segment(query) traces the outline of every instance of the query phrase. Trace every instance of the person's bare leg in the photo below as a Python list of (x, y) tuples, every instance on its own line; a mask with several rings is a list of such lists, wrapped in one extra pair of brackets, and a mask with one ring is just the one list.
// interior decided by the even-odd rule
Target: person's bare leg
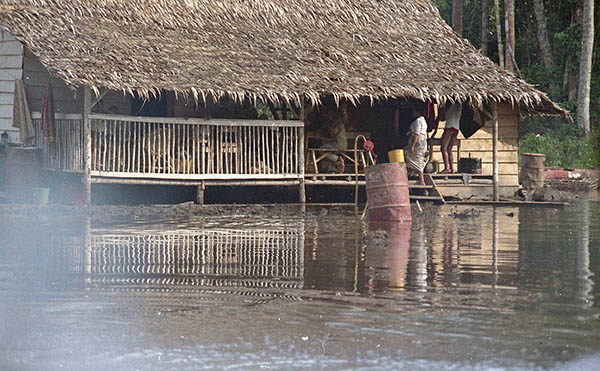
[(421, 170), (418, 174), (419, 179), (418, 184), (421, 185), (425, 185), (424, 176), (424, 172), (422, 171)]
[(449, 165), (449, 173), (454, 173), (453, 162), (454, 162), (453, 153), (453, 147), (456, 141), (457, 134), (458, 133), (454, 132), (448, 137), (450, 137), (448, 142), (447, 151), (447, 157)]
[(439, 173), (449, 173), (451, 168), (451, 161), (449, 165), (448, 150), (448, 146), (450, 142), (451, 136), (452, 136), (450, 130), (444, 130), (443, 134), (441, 138), (441, 143), (440, 148), (444, 165), (444, 170)]

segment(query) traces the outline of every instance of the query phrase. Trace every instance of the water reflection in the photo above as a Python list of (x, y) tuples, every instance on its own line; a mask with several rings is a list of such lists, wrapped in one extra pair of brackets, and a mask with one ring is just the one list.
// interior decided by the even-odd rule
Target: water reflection
[[(436, 208), (414, 217), (412, 223), (365, 223), (343, 208), (331, 208), (327, 214), (308, 208), (306, 214), (250, 218), (236, 215), (123, 221), (107, 225), (88, 219), (70, 221), (0, 219), (0, 352), (18, 355), (15, 369), (60, 368), (53, 359), (69, 359), (63, 354), (86, 342), (88, 354), (98, 354), (99, 369), (177, 369), (194, 355), (193, 368), (205, 363), (218, 368), (244, 357), (241, 368), (257, 368), (273, 354), (272, 368), (288, 368), (308, 359), (321, 361), (320, 367), (388, 369), (416, 368), (519, 368), (552, 367), (578, 355), (599, 351), (600, 337), (597, 279), (600, 267), (600, 210), (596, 204), (581, 204), (562, 210), (539, 208), (483, 208), (474, 213), (471, 209)], [(156, 354), (171, 359), (172, 363), (150, 368)], [(69, 365), (80, 366), (90, 359), (83, 352)], [(18, 345), (10, 344), (14, 334), (29, 333)], [(48, 349), (39, 360), (30, 349)]]
[[(590, 203), (584, 203), (576, 212), (577, 218), (563, 226), (568, 232), (546, 228), (546, 224), (561, 221), (565, 213), (550, 209), (491, 208), (475, 213), (445, 209), (436, 217), (417, 217), (410, 223), (366, 223), (342, 214), (325, 220), (299, 219), (289, 221), (283, 226), (264, 220), (223, 225), (223, 221), (205, 221), (201, 228), (164, 221), (159, 224), (93, 225), (89, 218), (62, 228), (40, 228), (37, 234), (24, 233), (21, 225), (7, 221), (0, 224), (3, 236), (3, 253), (16, 264), (28, 263), (41, 267), (34, 274), (45, 274), (41, 283), (47, 287), (101, 288), (114, 290), (134, 284), (148, 290), (184, 286), (202, 286), (328, 290), (363, 293), (367, 295), (405, 291), (429, 291), (444, 288), (534, 289), (565, 290), (572, 286), (577, 289), (570, 294), (586, 307), (593, 307), (594, 283), (590, 260), (590, 233), (596, 233)], [(375, 231), (384, 231), (384, 235), (364, 238)], [(543, 228), (545, 236), (538, 235)]]
[(118, 232), (111, 230), (91, 230), (88, 261), (89, 283), (95, 287), (110, 287), (114, 289), (130, 285), (144, 285), (144, 290), (179, 288), (184, 286), (215, 287), (240, 287), (303, 288), (303, 268), (303, 226), (299, 224), (292, 228), (255, 228), (246, 226), (242, 228), (178, 229), (148, 233), (143, 229)]
[[(518, 208), (500, 210), (491, 208), (486, 212), (461, 211), (457, 218), (455, 210), (444, 210), (440, 216), (429, 218), (417, 217), (410, 223), (398, 223), (370, 222), (365, 227), (372, 237), (354, 241), (355, 246), (348, 246), (351, 238), (343, 238), (339, 229), (332, 228), (319, 223), (307, 226), (308, 249), (305, 274), (306, 287), (318, 289), (332, 289), (361, 292), (370, 294), (386, 292), (391, 293), (399, 290), (418, 291), (434, 290), (439, 287), (471, 287), (516, 288), (519, 267), (518, 220)], [(382, 241), (378, 232), (383, 231), (387, 239)]]
[[(583, 308), (591, 308), (594, 304), (594, 286), (592, 267), (595, 267), (597, 276), (599, 265), (590, 263), (590, 240), (595, 239), (597, 247), (599, 227), (598, 210), (597, 204), (582, 202), (575, 207), (564, 211), (549, 209), (525, 209), (521, 212), (518, 237), (519, 251), (519, 275), (517, 283), (519, 288), (551, 291), (560, 294), (560, 301), (568, 300)], [(549, 224), (554, 228), (546, 228)], [(591, 211), (594, 206), (595, 214)]]
[[(366, 247), (365, 255), (365, 273), (367, 280), (365, 288), (372, 294), (376, 287), (381, 291), (390, 288), (404, 288), (407, 283), (407, 270), (409, 257), (411, 229), (411, 223), (383, 222), (369, 222), (369, 230), (374, 231), (382, 230), (386, 232), (387, 236), (387, 244), (384, 246), (376, 244), (372, 244)], [(412, 251), (411, 255), (417, 255), (417, 252)], [(384, 275), (380, 275), (381, 271)]]
[(592, 307), (594, 301), (592, 296), (593, 282), (591, 278), (593, 275), (590, 269), (590, 221), (591, 217), (590, 204), (586, 203), (582, 205), (581, 219), (581, 227), (578, 232), (579, 236), (578, 236), (576, 265), (577, 279), (579, 283), (576, 296), (586, 307)]

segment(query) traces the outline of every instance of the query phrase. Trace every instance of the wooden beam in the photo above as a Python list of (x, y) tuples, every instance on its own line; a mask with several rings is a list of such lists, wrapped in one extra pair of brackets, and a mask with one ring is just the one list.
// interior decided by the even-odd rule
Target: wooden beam
[(482, 205), (505, 206), (512, 206), (527, 205), (536, 206), (559, 207), (563, 207), (569, 205), (569, 202), (549, 201), (545, 202), (531, 201), (507, 200), (489, 201), (491, 200), (465, 200), (463, 201), (446, 201), (446, 204), (453, 205)]
[(492, 170), (493, 174), (493, 201), (499, 201), (498, 182), (498, 117), (497, 104), (493, 102), (492, 107), (493, 114), (492, 131), (492, 142), (493, 152), (492, 156), (493, 168)]
[(131, 116), (107, 114), (95, 114), (91, 114), (91, 118), (95, 119), (117, 121), (141, 122), (148, 123), (175, 124), (200, 125), (219, 126), (239, 126), (262, 127), (302, 127), (305, 125), (299, 120), (262, 120), (240, 119), (209, 119), (195, 118), (161, 117)]
[(83, 181), (84, 187), (84, 201), (86, 205), (91, 205), (91, 157), (92, 153), (91, 144), (91, 118), (90, 120), (92, 98), (91, 89), (85, 85), (84, 90), (83, 122), (84, 142), (83, 160), (84, 168), (84, 177)]
[[(93, 178), (92, 182), (96, 184), (117, 184), (140, 185), (160, 185), (187, 186), (200, 187), (203, 182), (199, 181), (171, 180), (149, 179), (105, 178)], [(206, 180), (204, 183), (205, 188), (209, 186), (296, 186), (300, 183), (296, 180), (289, 181), (277, 180), (271, 181), (267, 180), (263, 181), (255, 181), (251, 180), (245, 181), (230, 181)]]
[(105, 90), (105, 91), (98, 96), (96, 100), (91, 104), (90, 110), (94, 108), (94, 106), (100, 102), (104, 96), (108, 93), (108, 89)]

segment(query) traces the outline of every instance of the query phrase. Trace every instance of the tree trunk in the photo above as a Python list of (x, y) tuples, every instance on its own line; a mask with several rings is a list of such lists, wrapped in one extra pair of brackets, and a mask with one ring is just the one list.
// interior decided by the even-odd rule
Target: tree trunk
[(487, 46), (488, 38), (487, 40), (488, 26), (488, 0), (481, 0), (481, 38), (480, 36), (481, 42), (481, 54), (487, 57), (488, 50)]
[(577, 99), (578, 95), (578, 77), (576, 73), (575, 74), (575, 70), (572, 66), (577, 62), (577, 58), (572, 58), (570, 62), (569, 61), (568, 80), (568, 100), (571, 101)]
[[(577, 99), (578, 93), (578, 72), (575, 68), (571, 67), (577, 65), (577, 58), (574, 56), (569, 59), (568, 63), (570, 67), (567, 72), (568, 72), (568, 100), (571, 101)], [(572, 15), (571, 20), (571, 24), (579, 23), (583, 23), (583, 10), (582, 6), (583, 4), (583, 0), (581, 0), (581, 3), (577, 6)]]
[(578, 127), (584, 130), (586, 135), (589, 135), (590, 129), (590, 114), (589, 110), (590, 100), (590, 89), (592, 62), (592, 57), (594, 37), (594, 22), (593, 18), (594, 12), (594, 0), (584, 0), (583, 15), (583, 23), (582, 46), (580, 61), (579, 80), (578, 94), (577, 117)]
[(497, 39), (498, 50), (499, 62), (500, 67), (504, 69), (504, 55), (502, 39), (501, 24), (500, 11), (499, 0), (494, 0), (494, 5), (495, 19)]
[(452, 0), (452, 26), (455, 32), (462, 36), (463, 26), (463, 0)]
[(543, 0), (534, 0), (534, 5), (536, 21), (537, 31), (537, 37), (539, 45), (540, 50), (542, 55), (542, 61), (546, 69), (552, 68), (553, 64), (552, 57), (552, 53), (549, 41), (548, 36), (546, 25), (546, 19), (544, 11), (544, 5)]
[(505, 68), (511, 72), (515, 72), (514, 58), (515, 42), (515, 13), (514, 0), (504, 0), (505, 10), (505, 27), (506, 33)]

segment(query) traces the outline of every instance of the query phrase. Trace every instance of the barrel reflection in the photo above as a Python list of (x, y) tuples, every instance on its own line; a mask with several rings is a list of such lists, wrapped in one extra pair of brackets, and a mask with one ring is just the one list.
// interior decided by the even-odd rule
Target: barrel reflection
[(387, 234), (387, 246), (381, 246), (373, 244), (367, 246), (366, 251), (365, 264), (367, 268), (372, 268), (366, 272), (368, 282), (365, 285), (368, 291), (373, 291), (380, 287), (383, 291), (387, 288), (404, 288), (407, 280), (407, 269), (409, 258), (411, 231), (411, 222), (401, 222), (369, 221), (369, 228), (370, 232), (383, 231)]

